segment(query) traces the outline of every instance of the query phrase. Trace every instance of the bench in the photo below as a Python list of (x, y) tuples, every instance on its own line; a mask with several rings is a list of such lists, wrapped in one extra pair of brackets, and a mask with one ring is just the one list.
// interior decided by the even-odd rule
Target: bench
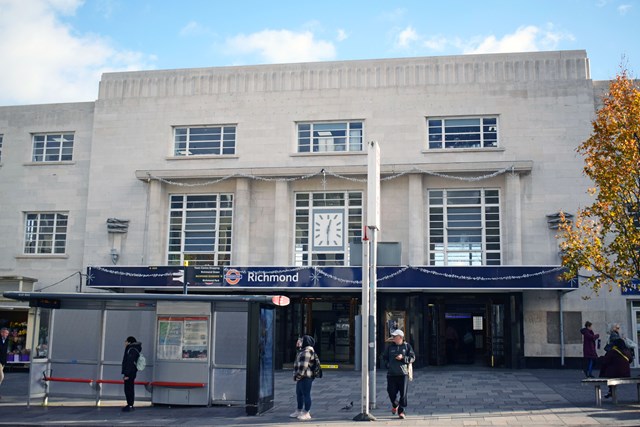
[(581, 380), (583, 385), (590, 385), (595, 387), (596, 407), (602, 407), (602, 392), (601, 387), (604, 386), (611, 387), (612, 400), (614, 404), (617, 404), (617, 397), (616, 390), (618, 385), (629, 384), (634, 384), (637, 386), (638, 402), (640, 402), (640, 377), (636, 377), (632, 378), (589, 378)]

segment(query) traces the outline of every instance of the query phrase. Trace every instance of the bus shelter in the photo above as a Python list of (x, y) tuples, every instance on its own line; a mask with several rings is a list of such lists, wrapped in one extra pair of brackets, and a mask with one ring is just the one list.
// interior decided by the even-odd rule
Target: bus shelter
[(253, 416), (273, 407), (274, 385), (274, 342), (275, 306), (288, 304), (288, 298), (280, 296), (82, 293), (4, 292), (6, 298), (28, 302), (36, 311), (32, 347), (35, 351), (30, 370), (28, 404), (35, 399), (46, 405), (50, 399), (59, 398), (95, 399), (97, 406), (104, 400), (123, 400), (121, 364), (126, 338), (133, 335), (142, 345), (142, 352), (147, 360), (147, 367), (138, 373), (136, 380), (136, 400), (150, 401), (154, 404), (181, 405), (244, 405), (248, 414)]

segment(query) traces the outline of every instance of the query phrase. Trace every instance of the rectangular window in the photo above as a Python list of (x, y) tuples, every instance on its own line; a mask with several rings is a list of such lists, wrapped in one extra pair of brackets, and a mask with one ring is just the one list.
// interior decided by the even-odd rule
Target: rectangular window
[(360, 243), (362, 236), (363, 197), (361, 192), (323, 192), (319, 193), (296, 193), (295, 198), (295, 266), (318, 265), (349, 266), (348, 252), (350, 243)]
[(74, 138), (74, 133), (65, 133), (63, 134), (33, 134), (33, 151), (32, 162), (49, 162), (72, 161)]
[(209, 155), (213, 156), (222, 155), (234, 155), (236, 144), (236, 125), (226, 125), (224, 126), (181, 127), (174, 127), (174, 156), (202, 156)]
[(334, 122), (312, 123), (298, 123), (298, 152), (303, 153), (314, 152), (359, 152), (363, 151), (363, 122), (359, 121), (352, 122)]
[(66, 246), (68, 215), (63, 213), (26, 213), (25, 218), (25, 237), (24, 254), (65, 254)]
[(184, 261), (189, 261), (189, 266), (223, 265), (230, 265), (231, 260), (233, 199), (233, 194), (212, 194), (198, 195), (171, 195), (170, 200), (168, 248), (168, 265), (184, 265)]
[(476, 190), (429, 190), (429, 265), (444, 266), (466, 266), (501, 265), (500, 219), (499, 194), (498, 189), (478, 189)]
[(498, 136), (497, 117), (483, 117), (481, 118), (427, 118), (428, 130), (428, 145), (429, 149), (483, 148), (498, 147)]
[(0, 134), (0, 163), (2, 160), (2, 148), (3, 140), (3, 136), (4, 135)]

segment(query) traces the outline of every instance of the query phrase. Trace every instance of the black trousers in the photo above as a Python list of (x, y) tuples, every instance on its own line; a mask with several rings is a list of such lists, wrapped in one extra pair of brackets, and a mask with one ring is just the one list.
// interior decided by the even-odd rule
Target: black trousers
[(399, 414), (404, 412), (404, 409), (407, 405), (408, 377), (404, 375), (399, 376), (387, 376), (387, 391), (391, 402), (393, 407), (397, 407)]
[(126, 380), (124, 380), (124, 391), (128, 407), (129, 406), (133, 406), (134, 404), (135, 397), (134, 384), (135, 378), (128, 377), (130, 378)]

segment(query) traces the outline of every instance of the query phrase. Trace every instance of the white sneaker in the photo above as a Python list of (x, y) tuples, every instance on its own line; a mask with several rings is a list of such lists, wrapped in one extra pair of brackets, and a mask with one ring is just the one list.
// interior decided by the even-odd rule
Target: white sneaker
[(297, 410), (295, 411), (288, 416), (291, 418), (297, 418), (301, 415), (303, 411), (299, 410)]
[(302, 411), (300, 415), (296, 418), (299, 420), (310, 420), (311, 418), (310, 412), (306, 411)]

